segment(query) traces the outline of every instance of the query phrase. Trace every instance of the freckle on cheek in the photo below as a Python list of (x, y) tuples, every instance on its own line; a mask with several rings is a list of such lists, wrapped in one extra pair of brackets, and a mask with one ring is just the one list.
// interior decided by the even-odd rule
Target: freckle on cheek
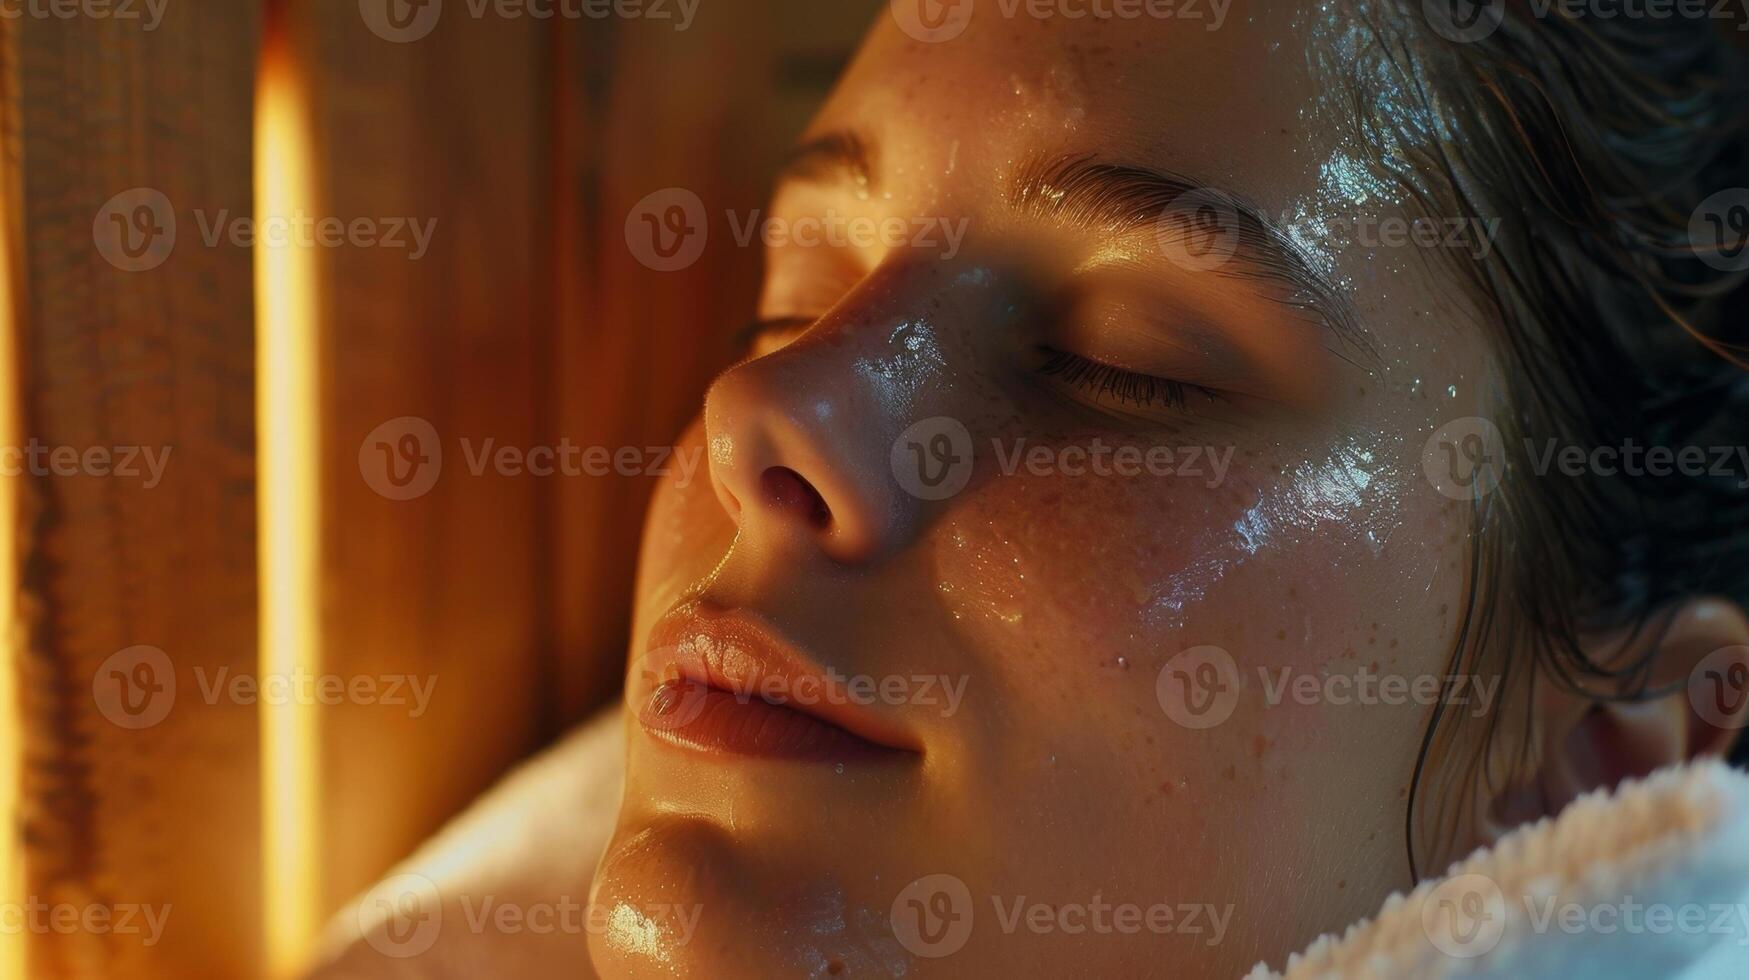
[(1118, 479), (1019, 475), (990, 481), (960, 505), (940, 529), (936, 572), (951, 610), (958, 616), (1030, 629), (1074, 629), (1109, 662), (1147, 625), (1146, 608), (1161, 592), (1160, 576), (1189, 568), (1211, 505), (1187, 499), (1197, 491), (1173, 492), (1157, 478)]

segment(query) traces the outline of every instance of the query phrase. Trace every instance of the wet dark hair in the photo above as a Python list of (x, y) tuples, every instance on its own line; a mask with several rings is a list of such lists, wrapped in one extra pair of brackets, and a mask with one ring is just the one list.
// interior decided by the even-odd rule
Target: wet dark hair
[(1490, 256), (1448, 256), (1483, 313), (1506, 377), (1494, 420), (1503, 435), (1506, 470), (1499, 489), (1475, 502), (1467, 601), (1448, 673), (1499, 676), (1509, 696), (1476, 722), (1436, 709), (1426, 729), (1411, 788), (1406, 832), (1411, 872), (1440, 871), (1473, 794), (1524, 779), (1532, 745), (1500, 745), (1494, 734), (1506, 712), (1530, 712), (1536, 683), (1558, 683), (1602, 699), (1662, 696), (1646, 686), (1654, 657), (1594, 656), (1580, 637), (1618, 632), (1641, 639), (1668, 626), (1667, 611), (1686, 598), (1717, 595), (1749, 606), (1749, 493), (1737, 485), (1749, 474), (1572, 476), (1533, 472), (1523, 446), (1555, 440), (1562, 446), (1742, 446), (1749, 442), (1749, 296), (1742, 272), (1720, 268), (1719, 241), (1691, 238), (1691, 216), (1714, 193), (1749, 184), (1749, 59), (1726, 36), (1735, 26), (1702, 18), (1567, 18), (1557, 3), (1541, 18), (1528, 0), (1487, 0), (1505, 16), (1486, 38), (1457, 43), (1431, 30), (1423, 4), (1415, 0), (1391, 8), (1356, 8), (1353, 30), (1315, 52), (1322, 70), (1348, 73), (1351, 119), (1380, 165), (1399, 173), (1416, 206), (1430, 215), (1501, 219)]

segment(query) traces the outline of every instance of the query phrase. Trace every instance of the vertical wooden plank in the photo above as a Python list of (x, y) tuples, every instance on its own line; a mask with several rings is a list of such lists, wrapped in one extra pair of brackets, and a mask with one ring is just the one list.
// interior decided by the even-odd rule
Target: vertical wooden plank
[[(660, 20), (570, 21), (559, 23), (559, 132), (556, 331), (551, 365), (558, 431), (576, 445), (615, 448), (672, 445), (685, 423), (697, 412), (706, 383), (735, 356), (734, 337), (755, 313), (761, 255), (758, 239), (740, 246), (727, 213), (743, 224), (763, 210), (773, 171), (824, 96), (872, 18), (886, 6), (881, 0), (776, 0), (760, 4), (702, 4), (686, 31)], [(556, 711), (562, 722), (576, 721), (610, 697), (619, 685), (629, 633), (632, 578), (644, 512), (655, 478), (571, 478), (555, 498), (554, 583)], [(666, 271), (645, 264), (628, 241), (627, 220), (648, 196), (673, 187), (693, 193), (705, 209), (706, 241), (702, 255), (685, 267)]]
[[(250, 256), (245, 249), (202, 241), (202, 220), (250, 213), (250, 107), (259, 11), (249, 0), (186, 0), (122, 16), (28, 14), (3, 21), (6, 210), (13, 229), (15, 333), (6, 339), (16, 364), (19, 448), (45, 450), (8, 481), (13, 495), (21, 630), (13, 635), (24, 737), (18, 820), (26, 894), (45, 918), (63, 904), (82, 918), (73, 929), (30, 928), (26, 949), (31, 978), (253, 976), (259, 955), (257, 745), (253, 707), (203, 696), (203, 679), (254, 671), (256, 625)], [(160, 918), (162, 934), (149, 934), (144, 912)]]
[[(542, 253), (549, 156), (546, 21), (448, 4), (430, 30), (402, 33), (366, 20), (371, 6), (352, 2), (288, 7), (289, 44), (308, 78), (314, 148), (312, 217), (371, 222), (395, 239), (368, 244), (349, 232), (343, 245), (317, 249), (314, 284), (319, 324), (319, 413), (322, 607), (318, 651), (323, 674), (377, 686), (375, 696), (321, 708), (321, 907), (330, 911), (367, 884), (534, 746), (540, 729), (544, 556), (538, 478), (469, 465), (503, 446), (523, 452), (543, 442), (541, 385), (549, 268)], [(430, 702), (415, 705), (416, 685), (424, 686)]]

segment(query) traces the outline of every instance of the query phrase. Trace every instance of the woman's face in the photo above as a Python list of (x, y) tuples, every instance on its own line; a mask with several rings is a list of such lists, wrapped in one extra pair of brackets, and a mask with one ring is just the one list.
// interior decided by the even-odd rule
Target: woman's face
[[(1234, 975), (1367, 913), (1409, 879), (1403, 829), (1412, 769), (1462, 611), (1470, 517), (1464, 489), (1429, 478), (1423, 450), (1442, 424), (1483, 414), (1494, 366), (1439, 251), (1481, 249), (1480, 233), (1403, 236), (1399, 196), (1323, 108), (1341, 95), (1300, 56), (1334, 29), (1286, 8), (1202, 10), (1202, 20), (1043, 17), (991, 1), (953, 38), (920, 41), (919, 20), (884, 14), (779, 186), (768, 217), (792, 234), (770, 247), (760, 318), (781, 322), (713, 386), (684, 446), (707, 453), (710, 479), (663, 486), (646, 531), (628, 689), (629, 773), (620, 824), (595, 883), (610, 926), (591, 947), (603, 972), (723, 976)], [(1275, 233), (1219, 207), (1226, 193), (1267, 218)], [(1499, 694), (1483, 685), (1458, 692), (1470, 712)]]

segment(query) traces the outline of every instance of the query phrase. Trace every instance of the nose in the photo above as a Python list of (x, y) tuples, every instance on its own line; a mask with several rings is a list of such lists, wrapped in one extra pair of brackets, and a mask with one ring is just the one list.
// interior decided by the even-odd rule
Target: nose
[(739, 364), (718, 378), (705, 397), (704, 416), (712, 484), (743, 540), (804, 541), (838, 564), (873, 563), (902, 550), (977, 477), (972, 431), (1013, 413), (993, 376), (1027, 311), (1027, 295), (1009, 275), (967, 251), (956, 262), (900, 258), (879, 265), (805, 333), (780, 350)]
[(756, 540), (801, 539), (837, 563), (864, 564), (899, 549), (909, 539), (915, 514), (892, 477), (889, 463), (893, 424), (883, 405), (858, 388), (851, 343), (822, 341), (813, 332), (782, 350), (739, 365), (721, 376), (707, 393), (704, 412), (711, 479), (721, 504), (736, 522), (742, 537)]

